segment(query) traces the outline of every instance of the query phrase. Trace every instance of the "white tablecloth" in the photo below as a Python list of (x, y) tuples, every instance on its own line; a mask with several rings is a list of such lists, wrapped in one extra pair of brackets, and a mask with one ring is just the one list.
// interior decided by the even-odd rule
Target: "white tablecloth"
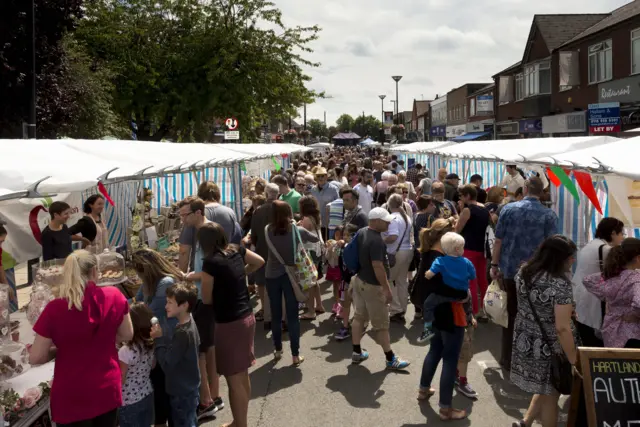
[[(5, 381), (1, 384), (1, 388), (13, 388), (18, 394), (23, 395), (26, 390), (39, 384), (39, 383), (48, 381), (53, 378), (54, 366), (54, 360), (43, 365), (36, 366), (32, 366), (24, 373), (9, 380)], [(25, 312), (17, 312), (11, 314), (11, 320), (20, 320), (19, 333), (20, 331), (19, 341), (24, 344), (32, 344), (35, 336), (31, 325), (27, 319)]]

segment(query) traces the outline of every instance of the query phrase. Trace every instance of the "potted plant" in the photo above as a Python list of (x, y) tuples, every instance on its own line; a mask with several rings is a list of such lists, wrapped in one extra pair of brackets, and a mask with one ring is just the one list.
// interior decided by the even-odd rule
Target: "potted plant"
[(297, 137), (297, 132), (294, 130), (296, 129), (288, 129), (283, 131), (285, 138), (290, 142), (294, 142)]
[(397, 139), (404, 134), (405, 130), (405, 128), (403, 124), (394, 124), (391, 128), (391, 132)]

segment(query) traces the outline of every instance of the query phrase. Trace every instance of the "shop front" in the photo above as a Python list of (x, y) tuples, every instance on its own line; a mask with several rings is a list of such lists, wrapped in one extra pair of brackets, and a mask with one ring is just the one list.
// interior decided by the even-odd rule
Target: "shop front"
[(598, 86), (600, 103), (619, 103), (620, 115), (620, 128), (621, 132), (626, 132), (640, 127), (640, 75), (635, 75), (625, 78), (602, 83)]
[(466, 124), (462, 124), (460, 125), (447, 126), (446, 129), (446, 136), (447, 140), (455, 138), (460, 136), (466, 133)]
[(587, 126), (587, 116), (586, 111), (580, 111), (569, 113), (542, 117), (542, 133), (546, 136), (562, 137), (575, 136), (583, 136), (588, 135)]
[(518, 138), (519, 134), (519, 123), (516, 121), (509, 121), (505, 122), (496, 123), (496, 139), (513, 139)]
[(538, 138), (542, 137), (542, 119), (524, 119), (519, 121), (519, 133), (522, 138)]
[(437, 126), (432, 126), (430, 129), (430, 141), (444, 141), (446, 137), (446, 125), (439, 125)]
[(477, 132), (490, 132), (493, 134), (494, 131), (495, 121), (494, 119), (488, 119), (484, 120), (471, 122), (466, 123), (466, 133)]

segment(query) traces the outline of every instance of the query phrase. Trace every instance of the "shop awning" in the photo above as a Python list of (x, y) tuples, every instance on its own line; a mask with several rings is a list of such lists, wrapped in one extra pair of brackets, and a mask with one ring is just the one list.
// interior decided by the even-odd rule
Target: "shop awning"
[(491, 134), (491, 132), (470, 132), (452, 139), (452, 141), (457, 142), (462, 142), (467, 141), (474, 140), (487, 136)]

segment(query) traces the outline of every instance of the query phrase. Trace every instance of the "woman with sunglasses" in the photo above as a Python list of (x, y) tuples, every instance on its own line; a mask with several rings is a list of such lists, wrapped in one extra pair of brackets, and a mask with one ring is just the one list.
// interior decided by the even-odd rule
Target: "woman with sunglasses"
[[(134, 299), (145, 303), (152, 311), (168, 340), (175, 329), (178, 320), (168, 318), (165, 307), (166, 303), (166, 290), (184, 277), (183, 273), (171, 264), (156, 251), (148, 249), (141, 249), (133, 254), (132, 260), (134, 269), (142, 281), (142, 285)], [(170, 426), (172, 425), (169, 400), (165, 387), (165, 376), (159, 363), (150, 371), (154, 395), (155, 426), (165, 426), (168, 420)]]

